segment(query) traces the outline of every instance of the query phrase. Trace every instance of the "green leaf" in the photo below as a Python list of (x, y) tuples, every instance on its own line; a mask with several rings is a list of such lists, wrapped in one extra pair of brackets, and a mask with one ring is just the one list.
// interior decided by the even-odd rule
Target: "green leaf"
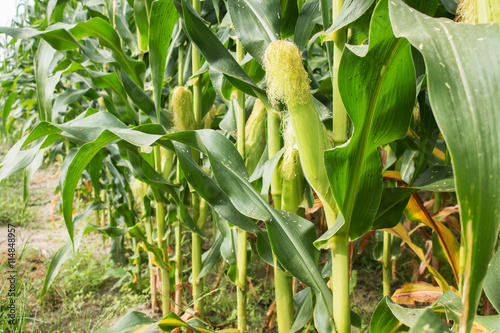
[(447, 11), (454, 15), (456, 15), (456, 11), (459, 4), (459, 1), (457, 0), (442, 0), (441, 3), (443, 4)]
[[(29, 199), (29, 195), (30, 193), (29, 189), (32, 177), (41, 166), (43, 164), (44, 158), (44, 150), (40, 151), (36, 155), (34, 159), (26, 169), (23, 174), (23, 202), (27, 204)], [(26, 205), (25, 208), (26, 210)]]
[(16, 39), (23, 39), (33, 37), (45, 33), (45, 31), (41, 31), (36, 29), (30, 28), (18, 28), (4, 27), (0, 27), (0, 33), (3, 33), (8, 35)]
[(87, 70), (95, 87), (101, 89), (110, 89), (118, 95), (124, 103), (127, 103), (127, 96), (121, 81), (116, 72), (109, 73), (105, 73), (89, 70)]
[(497, 286), (500, 286), (500, 251), (497, 252), (490, 262), (488, 270), (486, 274), (484, 286), (484, 290), (486, 295), (493, 306), (499, 313), (500, 311), (500, 291)]
[(184, 17), (184, 26), (188, 35), (196, 47), (210, 65), (212, 67), (221, 73), (236, 87), (246, 94), (259, 98), (264, 104), (269, 105), (265, 91), (257, 86), (229, 52), (214, 34), (205, 24), (190, 4), (186, 1), (182, 0), (182, 5)]
[(5, 101), (4, 104), (3, 112), (1, 113), (2, 119), (2, 132), (5, 138), (9, 134), (7, 130), (7, 125), (12, 108), (13, 104), (16, 100), (19, 92), (17, 92), (13, 91)]
[[(179, 161), (186, 178), (190, 184), (202, 198), (206, 200), (210, 205), (219, 215), (239, 228), (256, 235), (257, 237), (257, 248), (259, 255), (265, 261), (269, 264), (273, 264), (273, 259), (267, 234), (260, 228), (256, 224), (253, 220), (240, 213), (231, 202), (227, 196), (213, 179), (209, 177), (193, 159), (190, 150), (185, 145), (174, 143)], [(221, 224), (225, 221), (216, 220), (220, 230), (224, 233)], [(227, 233), (223, 236), (226, 238), (231, 236)], [(225, 256), (226, 260), (231, 264), (231, 261)]]
[(251, 183), (258, 179), (262, 178), (262, 185), (261, 194), (265, 196), (268, 192), (272, 177), (276, 169), (281, 158), (285, 151), (285, 148), (282, 148), (271, 158), (264, 162), (260, 167), (258, 166), (254, 171), (249, 180)]
[(114, 56), (122, 68), (139, 86), (143, 86), (143, 80), (145, 69), (145, 62), (132, 60), (126, 55), (121, 47), (121, 41), (115, 29), (106, 21), (100, 18), (93, 18), (93, 19), (83, 22), (78, 23), (77, 25), (69, 30), (72, 35), (80, 39), (84, 37), (94, 37), (99, 38), (100, 43), (104, 46), (112, 50)]
[(321, 24), (322, 20), (319, 1), (316, 0), (305, 3), (299, 15), (295, 29), (294, 37), (294, 41), (300, 51), (304, 51), (314, 27), (317, 24)]
[(307, 324), (311, 319), (313, 312), (313, 306), (311, 288), (307, 288), (302, 290), (293, 296), (294, 301), (296, 310), (293, 324), (290, 332), (296, 332)]
[[(448, 319), (460, 324), (463, 317), (462, 301), (459, 295), (452, 291), (448, 291), (443, 294), (438, 300), (431, 305), (432, 309), (437, 312), (441, 312), (445, 310)], [(500, 315), (496, 315), (494, 316), (476, 316), (474, 324), (480, 332), (494, 332), (500, 329)]]
[(156, 114), (155, 104), (148, 94), (143, 90), (123, 71), (121, 71), (120, 76), (124, 88), (127, 94), (135, 105), (146, 114), (152, 122), (157, 123), (158, 121)]
[[(243, 215), (260, 220), (265, 221), (274, 254), (283, 267), (302, 282), (312, 287), (317, 296), (317, 305), (320, 309), (319, 313), (329, 313), (327, 322), (322, 323), (324, 328), (331, 325), (331, 292), (326, 285), (315, 263), (315, 249), (312, 243), (316, 237), (316, 233), (312, 224), (306, 220), (288, 212), (278, 211), (271, 207), (267, 202), (254, 188), (248, 180), (248, 175), (243, 160), (232, 143), (220, 133), (209, 130), (201, 130), (197, 131), (187, 131), (170, 134), (167, 137), (184, 143), (208, 155), (213, 172), (218, 184), (233, 204)], [(204, 187), (212, 187), (208, 183), (209, 178), (200, 181)], [(236, 225), (236, 223), (219, 212), (227, 220)], [(183, 167), (184, 172), (189, 181), (188, 171)], [(211, 198), (215, 193), (211, 191)], [(190, 181), (191, 186), (196, 184)]]
[(52, 107), (52, 118), (57, 119), (61, 116), (65, 116), (67, 106), (71, 104), (81, 100), (82, 96), (84, 96), (90, 89), (76, 89), (68, 88), (56, 98)]
[(383, 190), (380, 204), (373, 223), (373, 229), (392, 228), (398, 224), (403, 214), (404, 209), (408, 203), (410, 196), (419, 190), (415, 188), (387, 188)]
[(355, 21), (363, 15), (371, 6), (375, 0), (364, 0), (360, 1), (350, 0), (346, 0), (339, 14), (333, 23), (322, 35), (324, 37), (322, 41), (331, 41), (334, 32), (342, 28)]
[[(296, 27), (297, 19), (299, 15), (299, 10), (298, 5), (296, 0), (280, 0), (281, 14), (280, 12), (281, 21), (281, 25), (280, 29), (282, 40), (293, 36)], [(276, 14), (276, 11), (271, 13)]]
[(101, 192), (101, 184), (100, 179), (103, 166), (103, 161), (106, 156), (106, 152), (105, 149), (100, 149), (89, 164), (88, 164), (86, 168), (90, 176), (91, 184), (93, 188), (94, 195), (98, 197), (93, 200), (100, 200), (99, 196)]
[(158, 324), (158, 327), (163, 331), (170, 331), (176, 328), (180, 327), (184, 327), (192, 330), (197, 333), (209, 333), (213, 332), (213, 331), (200, 327), (197, 321), (193, 321), (191, 325), (185, 322), (179, 317), (174, 313), (170, 313), (162, 319)]
[(243, 0), (239, 1), (228, 1), (228, 8), (230, 16), (239, 40), (246, 51), (255, 59), (261, 66), (265, 51), (270, 43), (276, 40), (280, 37), (280, 26), (281, 22), (279, 14), (280, 12), (280, 4), (278, 0), (271, 0), (262, 2), (257, 0)]
[(157, 332), (158, 328), (165, 332), (169, 332), (177, 328), (181, 328), (182, 327), (190, 329), (197, 333), (211, 333), (212, 331), (188, 324), (172, 312), (165, 316), (160, 320), (158, 321), (149, 317), (142, 313), (133, 311), (123, 317), (120, 321), (110, 328), (97, 331), (97, 333), (148, 333)]
[(40, 36), (55, 49), (59, 51), (66, 51), (76, 49), (79, 47), (79, 43), (75, 39), (67, 30), (72, 28), (76, 25), (72, 24), (57, 23), (50, 26), (45, 30), (38, 30), (30, 28), (18, 28), (0, 27), (0, 33), (4, 33), (14, 38), (19, 39), (32, 38), (30, 37)]
[(64, 182), (62, 190), (62, 206), (65, 223), (72, 242), (74, 241), (74, 229), (72, 213), (73, 207), (73, 200), (76, 188), (84, 169), (101, 148), (106, 145), (117, 139), (117, 138), (113, 133), (105, 131), (95, 141), (85, 144), (79, 149), (69, 166)]
[[(387, 296), (377, 305), (370, 324), (370, 332), (376, 333), (397, 332), (407, 332), (409, 328), (414, 327), (425, 312), (431, 310), (421, 309), (411, 309), (399, 306), (395, 303)], [(439, 329), (435, 332), (441, 332)]]
[(453, 333), (444, 322), (430, 309), (426, 309), (420, 316), (414, 326), (410, 329), (408, 333), (431, 333), (435, 332), (446, 333)]
[[(154, 93), (153, 93), (156, 110), (159, 113), (161, 102), (161, 93), (163, 86), (163, 79), (165, 71), (166, 61), (168, 50), (172, 36), (173, 29), (179, 17), (177, 10), (175, 8), (173, 0), (159, 0), (153, 2), (151, 9), (150, 27), (149, 34), (149, 40), (150, 60), (152, 77)], [(157, 117), (159, 122), (160, 117), (158, 113)]]
[(383, 333), (403, 331), (407, 330), (399, 320), (394, 315), (389, 307), (388, 303), (392, 302), (389, 297), (384, 297), (377, 306), (372, 316), (370, 323), (370, 332), (375, 333)]
[(175, 203), (180, 203), (179, 196), (176, 190), (177, 185), (169, 184), (154, 168), (154, 167), (143, 158), (136, 147), (127, 142), (122, 141), (118, 144), (128, 150), (127, 151), (127, 155), (129, 159), (130, 165), (129, 163), (130, 169), (134, 171), (135, 177), (139, 179), (143, 182), (147, 184), (158, 188), (163, 190), (168, 193)]
[(202, 256), (202, 268), (200, 272), (197, 277), (199, 279), (203, 278), (207, 274), (208, 274), (217, 263), (221, 257), (221, 245), (223, 241), (223, 237), (219, 231), (216, 235), (214, 242), (208, 251), (204, 252)]
[(436, 11), (437, 8), (439, 3), (439, 0), (406, 0), (406, 3), (418, 11), (427, 15), (433, 16)]
[(40, 117), (41, 121), (45, 120), (52, 121), (52, 103), (54, 90), (56, 85), (59, 81), (61, 74), (60, 72), (49, 78), (49, 67), (57, 51), (53, 48), (45, 41), (41, 41), (38, 50), (36, 58), (35, 74), (37, 89), (37, 97)]
[(205, 237), (203, 233), (199, 228), (195, 222), (194, 222), (189, 213), (186, 206), (184, 204), (180, 204), (178, 207), (179, 211), (179, 217), (183, 225), (193, 233), (195, 233), (199, 235), (199, 236), (203, 238)]
[(46, 149), (41, 149), (42, 143), (39, 143), (31, 149), (21, 150), (24, 143), (28, 138), (28, 135), (20, 140), (12, 147), (4, 158), (0, 166), (0, 183), (6, 178), (24, 169), (29, 166), (32, 162), (39, 154), (43, 155)]
[(432, 114), (432, 110), (428, 104), (427, 91), (423, 91), (418, 95), (420, 126), (420, 131), (419, 133), (420, 137), (419, 152), (416, 163), (414, 174), (409, 184), (412, 186), (417, 178), (427, 166), (427, 163), (436, 145), (439, 135), (439, 130)]
[(445, 139), (451, 156), (462, 224), (462, 234), (464, 247), (462, 288), (463, 292), (464, 318), (462, 329), (468, 331), (472, 326), (484, 279), (500, 226), (500, 158), (500, 115), (497, 108), (500, 103), (500, 81), (497, 73), (500, 69), (498, 58), (500, 51), (500, 29), (497, 24), (487, 25), (472, 25), (455, 23), (447, 19), (434, 19), (410, 9), (399, 0), (395, 0), (391, 6), (390, 14), (395, 33), (399, 36), (407, 38), (422, 54), (426, 63), (429, 97), (436, 121)]
[[(133, 55), (137, 55), (138, 51), (138, 47), (136, 39), (136, 35), (131, 32), (129, 28), (127, 23), (126, 18), (117, 12), (115, 16), (115, 19), (116, 29), (119, 34), (124, 42), (128, 47), (132, 54)], [(137, 16), (136, 14), (136, 18), (137, 20)]]
[(130, 237), (138, 239), (142, 241), (147, 251), (153, 253), (155, 258), (156, 262), (160, 268), (171, 268), (168, 262), (168, 254), (164, 252), (164, 250), (154, 245), (149, 243), (146, 236), (141, 228), (137, 225), (127, 229)]
[(97, 331), (99, 333), (124, 333), (147, 332), (152, 330), (144, 330), (145, 328), (158, 326), (158, 321), (149, 317), (142, 313), (134, 311), (125, 316), (117, 323), (110, 328)]
[(228, 222), (223, 218), (216, 212), (214, 214), (214, 219), (217, 225), (219, 231), (222, 235), (223, 239), (220, 250), (223, 258), (227, 262), (231, 265), (235, 265), (236, 263), (237, 244), (236, 243), (237, 236), (237, 232), (236, 228), (230, 228)]
[(347, 144), (325, 152), (325, 162), (333, 194), (346, 223), (345, 228), (352, 240), (360, 237), (370, 229), (381, 199), (382, 189), (382, 167), (377, 147), (405, 137), (408, 129), (416, 94), (415, 74), (412, 62), (410, 44), (403, 39), (396, 39), (391, 30), (387, 5), (386, 1), (381, 1), (375, 9), (371, 24), (369, 49), (366, 57), (359, 57), (348, 50), (344, 50), (339, 71), (339, 89), (346, 109), (352, 121), (354, 129), (353, 134)]
[(138, 31), (139, 46), (142, 51), (148, 51), (149, 41), (149, 14), (148, 1), (144, 0), (134, 0), (133, 4), (134, 8), (135, 20)]
[(453, 175), (453, 171), (452, 167), (448, 166), (434, 166), (427, 169), (419, 176), (414, 185), (414, 187), (423, 190), (437, 192), (455, 192), (455, 181)]
[[(150, 145), (159, 139), (165, 133), (162, 126), (157, 125), (141, 126), (134, 129), (129, 129), (122, 123), (108, 113), (101, 112), (91, 116), (66, 124), (48, 126), (44, 123), (40, 123), (50, 131), (50, 135), (55, 133), (54, 127), (58, 128), (60, 132), (64, 131), (65, 134), (78, 138), (86, 143), (78, 151), (68, 167), (68, 171), (62, 187), (62, 196), (63, 214), (68, 231), (72, 240), (73, 238), (72, 207), (73, 203), (74, 191), (82, 173), (88, 164), (101, 148), (115, 140), (122, 139), (136, 146), (146, 146)], [(165, 180), (157, 174), (153, 176), (158, 184), (166, 184)], [(147, 134), (155, 131), (162, 134)], [(172, 188), (165, 186), (164, 188), (168, 191)], [(142, 129), (145, 133), (138, 131)], [(23, 140), (20, 145), (24, 144)]]

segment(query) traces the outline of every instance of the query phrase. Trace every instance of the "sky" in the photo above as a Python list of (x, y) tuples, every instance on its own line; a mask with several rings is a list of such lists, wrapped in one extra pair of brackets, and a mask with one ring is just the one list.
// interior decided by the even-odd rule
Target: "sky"
[(13, 17), (15, 16), (16, 12), (16, 5), (18, 2), (18, 0), (0, 0), (0, 26), (10, 26), (10, 22)]
[[(4, 26), (10, 27), (11, 23), (11, 20), (15, 17), (16, 13), (16, 6), (19, 0), (0, 0), (0, 26)], [(6, 35), (0, 34), (1, 43), (3, 46), (6, 42)], [(0, 61), (3, 61), (4, 57), (4, 51), (2, 47), (0, 47)]]

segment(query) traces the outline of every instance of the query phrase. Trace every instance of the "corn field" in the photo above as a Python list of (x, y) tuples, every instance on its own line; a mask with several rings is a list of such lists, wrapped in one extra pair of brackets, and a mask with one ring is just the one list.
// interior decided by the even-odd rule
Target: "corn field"
[[(2, 143), (10, 148), (0, 165), (0, 181), (22, 172), (24, 200), (29, 200), (29, 184), (37, 168), (61, 160), (58, 191), (68, 239), (52, 258), (39, 297), (43, 300), (64, 264), (91, 233), (101, 234), (127, 255), (125, 265), (132, 283), (148, 291), (151, 309), (161, 314), (158, 320), (134, 310), (98, 332), (252, 332), (248, 299), (261, 296), (251, 291), (256, 262), (266, 268), (273, 284), (274, 317), (260, 326), (279, 332), (373, 332), (500, 332), (500, 268), (499, 239), (500, 211), (500, 0), (341, 0), (36, 0), (23, 3), (24, 11), (7, 27), (0, 27), (4, 57), (1, 67), (0, 113)], [(360, 257), (373, 255), (379, 262), (383, 294), (368, 321), (362, 321), (352, 297), (356, 290), (353, 267)], [(213, 300), (207, 278), (219, 272), (235, 286), (225, 297), (235, 299), (236, 317), (224, 325), (214, 326), (206, 319), (206, 310)], [(416, 277), (403, 283), (394, 281), (394, 270), (406, 264), (398, 260), (403, 250), (417, 260)], [(75, 202), (85, 188), (89, 194), (83, 211), (75, 211)], [(364, 250), (367, 241), (375, 242), (373, 253)]]

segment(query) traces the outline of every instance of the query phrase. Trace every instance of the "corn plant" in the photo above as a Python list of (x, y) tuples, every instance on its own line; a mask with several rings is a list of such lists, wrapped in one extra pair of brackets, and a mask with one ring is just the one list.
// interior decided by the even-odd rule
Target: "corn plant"
[[(236, 332), (251, 331), (247, 305), (252, 252), (268, 267), (273, 267), (278, 332), (315, 331), (344, 333), (363, 326), (350, 301), (353, 282), (349, 280), (360, 242), (376, 232), (383, 265), (383, 295), (369, 322), (370, 332), (471, 332), (499, 330), (499, 315), (477, 315), (481, 294), (500, 312), (498, 287), (500, 206), (500, 37), (498, 1), (455, 2), (448, 0), (289, 1), (221, 0), (36, 1), (33, 7), (26, 5), (28, 15), (0, 31), (10, 38), (2, 66), (1, 114), (3, 142), (15, 142), (0, 166), (0, 181), (24, 169), (26, 201), (30, 177), (44, 163), (59, 155), (63, 160), (60, 179), (63, 216), (69, 239), (52, 259), (40, 297), (44, 297), (64, 263), (91, 231), (113, 238), (113, 258), (127, 266), (134, 283), (150, 290), (153, 311), (161, 309), (160, 321), (134, 311), (101, 333), (184, 329), (197, 332), (215, 331), (205, 316), (210, 299), (204, 280), (220, 260), (228, 264), (227, 277), (236, 285), (237, 314)], [(419, 258), (436, 286), (418, 281), (397, 286), (390, 279), (390, 265), (402, 242)], [(432, 254), (452, 271), (448, 281), (407, 224), (431, 234)], [(81, 181), (88, 183), (93, 195), (85, 211), (73, 216), (73, 199)], [(318, 229), (303, 213), (313, 207), (315, 196), (328, 230), (318, 237)], [(429, 306), (413, 310), (397, 303), (414, 304), (419, 292), (435, 294)], [(317, 264), (320, 253), (329, 254), (325, 266)], [(190, 271), (191, 295), (183, 287), (188, 281), (184, 271)], [(94, 212), (95, 222), (82, 225), (86, 217)], [(450, 214), (460, 212), (460, 225)], [(208, 230), (214, 230), (214, 241), (208, 240)], [(293, 278), (301, 283), (300, 291), (294, 287)]]

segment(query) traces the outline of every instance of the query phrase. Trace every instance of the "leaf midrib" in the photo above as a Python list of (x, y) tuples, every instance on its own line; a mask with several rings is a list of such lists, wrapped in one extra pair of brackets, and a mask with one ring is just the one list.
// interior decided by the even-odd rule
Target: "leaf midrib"
[[(370, 96), (376, 96), (370, 100), (368, 111), (368, 117), (365, 118), (361, 134), (361, 143), (359, 153), (355, 155), (355, 163), (354, 168), (351, 168), (350, 180), (354, 178), (354, 186), (348, 186), (348, 195), (346, 199), (346, 209), (348, 218), (345, 219), (347, 227), (347, 232), (349, 232), (354, 206), (355, 198), (358, 192), (358, 186), (360, 178), (360, 174), (367, 144), (366, 144), (371, 127), (373, 117), (374, 117), (377, 98), (382, 87), (382, 83), (384, 82), (385, 75), (383, 76), (379, 76), (374, 93)], [(388, 68), (387, 64), (392, 60), (392, 57), (398, 48), (403, 39), (399, 37), (394, 45), (389, 55), (384, 62), (384, 68)]]

